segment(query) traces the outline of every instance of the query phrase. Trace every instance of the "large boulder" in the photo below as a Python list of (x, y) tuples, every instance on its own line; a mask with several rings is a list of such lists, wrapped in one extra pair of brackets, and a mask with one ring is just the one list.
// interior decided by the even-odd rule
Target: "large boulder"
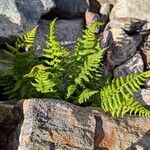
[(51, 9), (55, 7), (55, 4), (53, 0), (1, 0), (0, 3), (0, 44), (5, 42), (8, 41), (13, 41), (15, 38), (16, 37), (21, 35), (26, 31), (30, 29), (34, 26), (36, 26), (40, 18), (43, 14), (48, 13)]
[[(14, 150), (24, 150), (37, 149), (41, 150), (54, 149), (65, 150), (63, 149), (73, 150), (71, 149), (78, 150), (98, 150), (102, 149), (115, 150), (131, 150), (140, 148), (141, 149), (150, 149), (150, 119), (146, 118), (142, 118), (130, 116), (131, 117), (127, 116), (123, 118), (114, 119), (108, 115), (107, 115), (99, 109), (90, 107), (84, 108), (76, 106), (72, 104), (67, 103), (63, 101), (56, 100), (40, 99), (30, 99), (21, 101), (15, 106), (15, 110), (11, 113), (18, 116), (22, 116), (22, 120), (18, 118), (18, 124), (16, 124), (16, 128), (13, 128), (14, 130), (10, 132), (9, 137), (7, 134), (7, 140), (1, 149)], [(7, 120), (7, 123), (13, 124), (12, 121)], [(5, 136), (3, 134), (1, 141)], [(6, 127), (5, 130), (9, 130)]]
[(149, 0), (131, 0), (133, 1), (129, 0), (118, 0), (114, 8), (112, 9), (110, 17), (110, 20), (114, 20), (120, 18), (127, 18), (125, 17), (140, 19), (138, 20), (143, 20), (147, 21), (147, 29), (150, 29), (150, 5)]

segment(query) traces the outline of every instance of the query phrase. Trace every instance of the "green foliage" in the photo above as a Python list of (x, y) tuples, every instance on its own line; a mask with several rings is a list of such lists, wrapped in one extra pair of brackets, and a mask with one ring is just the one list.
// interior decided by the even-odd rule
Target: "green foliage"
[(74, 54), (70, 54), (67, 50), (61, 46), (55, 34), (55, 28), (56, 18), (50, 25), (50, 31), (46, 41), (46, 48), (42, 52), (42, 61), (37, 58), (33, 51), (34, 38), (35, 39), (36, 28), (28, 32), (23, 36), (17, 39), (14, 47), (6, 43), (8, 50), (4, 50), (5, 54), (10, 58), (6, 60), (1, 60), (0, 62), (10, 66), (8, 72), (1, 74), (0, 86), (4, 87), (5, 93), (9, 95), (9, 99), (15, 97), (16, 99), (34, 97), (50, 98), (61, 99), (80, 105), (84, 106), (93, 104), (102, 108), (106, 112), (111, 113), (113, 117), (122, 117), (126, 114), (134, 115), (138, 115), (142, 117), (150, 117), (150, 111), (139, 103), (134, 96), (135, 92), (141, 89), (141, 87), (148, 78), (150, 78), (150, 71), (142, 73), (129, 75), (126, 77), (121, 77), (112, 79), (105, 80), (106, 76), (102, 75), (102, 65), (104, 50), (100, 46), (95, 32), (97, 28), (102, 25), (102, 23), (96, 22), (83, 31), (83, 33), (78, 39), (76, 43), (75, 50)]
[(46, 60), (43, 62), (49, 66), (52, 72), (55, 72), (56, 70), (60, 72), (60, 71), (64, 70), (62, 65), (64, 62), (64, 57), (68, 56), (69, 53), (68, 53), (66, 49), (65, 49), (60, 46), (60, 41), (59, 43), (56, 39), (55, 30), (55, 26), (56, 18), (50, 25), (50, 32), (46, 42), (47, 47), (45, 50), (44, 48), (42, 52), (43, 58), (44, 56)]
[(137, 74), (133, 74), (129, 75), (126, 77), (122, 77), (113, 79), (111, 82), (107, 82), (105, 86), (101, 89), (100, 93), (101, 101), (101, 106), (105, 112), (110, 112), (114, 118), (114, 116), (120, 117), (119, 116), (123, 117), (126, 113), (133, 114), (135, 115), (138, 114), (141, 116), (143, 116), (150, 117), (150, 111), (146, 109), (135, 99), (134, 94), (136, 92), (141, 89), (141, 85), (144, 85), (144, 83), (149, 77), (150, 79), (150, 71), (148, 71), (146, 72)]
[[(80, 95), (76, 98), (75, 99), (76, 103), (83, 104), (81, 103), (87, 102), (92, 95), (93, 92), (88, 92), (90, 91), (92, 91), (95, 84), (96, 85), (99, 81), (101, 76), (101, 72), (100, 67), (101, 69), (101, 63), (103, 55), (104, 49), (101, 48), (97, 39), (95, 32), (97, 27), (101, 26), (102, 24), (103, 23), (95, 22), (85, 30), (84, 29), (83, 34), (77, 41), (75, 49), (75, 52), (71, 58), (73, 60), (70, 66), (71, 66), (70, 70), (68, 71), (71, 73), (70, 75), (72, 82), (68, 87), (67, 90), (67, 99), (71, 97), (73, 94), (78, 95), (78, 94)], [(80, 88), (80, 93), (78, 92), (78, 88)], [(95, 90), (99, 90), (98, 88)], [(98, 93), (96, 92), (94, 91), (94, 93)]]
[(1, 73), (0, 81), (0, 85), (4, 88), (5, 94), (9, 95), (9, 99), (15, 98), (19, 99), (24, 98), (28, 98), (33, 96), (33, 92), (34, 94), (36, 91), (31, 85), (28, 78), (24, 79), (23, 76), (27, 74), (38, 61), (38, 60), (33, 51), (33, 48), (35, 36), (37, 28), (35, 28), (28, 32), (24, 35), (16, 39), (18, 40), (15, 42), (15, 46), (12, 46), (7, 43), (6, 42), (7, 50), (3, 50), (6, 55), (8, 58), (5, 60), (0, 60), (0, 62), (7, 65), (9, 67), (8, 68), (7, 72), (5, 72)]

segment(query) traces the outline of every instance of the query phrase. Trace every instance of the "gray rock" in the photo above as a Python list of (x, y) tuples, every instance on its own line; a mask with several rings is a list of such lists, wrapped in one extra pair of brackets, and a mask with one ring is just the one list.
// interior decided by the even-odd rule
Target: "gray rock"
[(83, 16), (87, 9), (89, 8), (88, 3), (86, 0), (55, 0), (56, 4), (55, 13), (62, 18), (68, 18), (79, 17)]
[[(40, 150), (54, 149), (65, 150), (63, 149), (74, 150), (95, 150), (99, 149), (120, 150), (134, 149), (139, 146), (146, 150), (146, 149), (150, 148), (150, 119), (135, 117), (129, 117), (127, 116), (121, 119), (114, 119), (104, 113), (99, 109), (89, 107), (85, 108), (80, 107), (67, 103), (63, 101), (42, 99), (30, 99), (28, 100), (21, 101), (18, 103), (22, 103), (16, 108), (20, 108), (20, 113), (24, 115), (21, 122), (16, 126), (14, 132), (10, 132), (11, 134), (11, 138), (8, 138), (7, 143), (5, 149), (10, 150), (21, 150), (42, 149)], [(14, 147), (12, 141), (15, 141)], [(11, 147), (9, 146), (11, 142)]]
[(11, 0), (1, 0), (0, 3), (0, 23), (1, 21), (0, 28), (0, 44), (5, 42), (8, 41), (13, 41), (15, 38), (16, 37), (21, 35), (26, 31), (30, 29), (34, 26), (36, 26), (40, 18), (43, 14), (48, 13), (51, 9), (55, 7), (53, 0)]
[(111, 8), (111, 5), (107, 3), (106, 3), (102, 5), (100, 11), (101, 16), (101, 20), (102, 22), (106, 22), (108, 20)]
[(143, 89), (139, 91), (136, 96), (137, 97), (139, 101), (143, 103), (143, 105), (150, 105), (150, 89)]
[(103, 33), (103, 37), (101, 43), (102, 47), (108, 47), (109, 50), (112, 51), (113, 55), (114, 62), (116, 66), (118, 66), (122, 64), (132, 57), (136, 52), (137, 48), (142, 40), (142, 36), (139, 34), (134, 35), (130, 36), (123, 28), (117, 25), (121, 23), (116, 21), (108, 23), (108, 24), (105, 29)]
[(116, 5), (115, 6), (112, 10), (110, 16), (110, 20), (114, 20), (118, 18), (124, 18), (128, 17), (130, 18), (134, 18), (147, 21), (147, 25), (146, 28), (149, 29), (150, 29), (150, 5), (149, 0), (139, 0), (141, 1), (137, 0), (118, 0)]
[[(83, 19), (76, 19), (72, 20), (57, 20), (56, 23), (56, 34), (58, 38), (57, 38), (62, 44), (64, 46), (68, 47), (70, 50), (70, 46), (74, 45), (77, 39), (80, 35), (81, 34), (84, 27), (84, 23)], [(41, 19), (39, 23), (39, 26), (38, 31), (36, 36), (35, 49), (35, 53), (39, 56), (41, 56), (41, 50), (46, 47), (45, 41), (46, 39), (46, 35), (50, 34), (49, 33), (49, 25), (50, 21), (45, 20)], [(71, 50), (69, 51), (72, 51), (72, 47)]]
[(119, 66), (114, 69), (114, 76), (118, 76), (116, 77), (123, 76), (127, 76), (129, 74), (143, 72), (144, 70), (144, 64), (142, 58), (142, 57), (139, 52), (137, 53), (130, 59), (123, 64)]

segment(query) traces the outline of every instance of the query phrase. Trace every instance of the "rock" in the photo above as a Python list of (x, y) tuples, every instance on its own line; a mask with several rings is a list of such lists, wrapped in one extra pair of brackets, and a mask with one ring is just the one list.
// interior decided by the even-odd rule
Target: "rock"
[(0, 124), (1, 124), (8, 118), (6, 117), (10, 117), (13, 109), (14, 109), (14, 105), (11, 104), (4, 101), (0, 101)]
[[(103, 112), (99, 109), (90, 107), (85, 108), (76, 106), (72, 104), (67, 103), (63, 101), (56, 100), (38, 99), (27, 99), (29, 100), (20, 101), (18, 106), (16, 105), (19, 110), (21, 110), (17, 112), (23, 113), (22, 121), (18, 122), (18, 124), (9, 137), (4, 150), (23, 150), (38, 149), (43, 150), (52, 149), (57, 149), (62, 150), (66, 149), (70, 150), (74, 149), (75, 150), (94, 150), (106, 149), (113, 150), (127, 150), (134, 149), (140, 146), (144, 149), (150, 148), (150, 119), (130, 116), (131, 117), (127, 116), (123, 118), (114, 119)], [(12, 144), (14, 140), (15, 144)]]
[(88, 26), (97, 21), (100, 21), (100, 16), (98, 14), (88, 11), (86, 11), (85, 15), (86, 23), (87, 27)]
[(115, 5), (117, 1), (118, 0), (96, 0), (102, 5), (107, 3), (108, 4)]
[(150, 124), (150, 119), (134, 117), (126, 117), (122, 119), (113, 119), (106, 116), (98, 111), (97, 110), (97, 115), (95, 115), (96, 119), (95, 146), (95, 150), (99, 149), (114, 150), (134, 150), (139, 144), (143, 149), (147, 149), (150, 148), (150, 127), (149, 122)]
[(139, 100), (139, 101), (143, 103), (143, 105), (150, 105), (150, 89), (143, 89), (139, 91), (136, 96)]
[(1, 0), (0, 3), (0, 23), (1, 21), (0, 28), (0, 44), (3, 43), (5, 43), (7, 41), (12, 41), (18, 36), (22, 35), (26, 31), (30, 29), (34, 26), (36, 26), (40, 18), (43, 14), (48, 13), (51, 9), (55, 7), (55, 2), (54, 4), (53, 0), (34, 0), (30, 1), (20, 0)]
[[(16, 109), (15, 102), (16, 101), (0, 101), (0, 148), (1, 150), (5, 150), (7, 149), (6, 146), (8, 142), (10, 137), (12, 134), (15, 135), (16, 133), (15, 131), (14, 134), (13, 132), (17, 125), (22, 115), (21, 114), (20, 112), (18, 117), (17, 115), (17, 111), (20, 109)], [(17, 143), (15, 142), (19, 140), (17, 139), (18, 140), (13, 140), (8, 143), (11, 144), (16, 145)], [(13, 149), (12, 147), (9, 149)], [(19, 137), (18, 135), (17, 137)]]
[(24, 118), (23, 124), (21, 128), (21, 131), (19, 139), (19, 145), (18, 150), (41, 149), (41, 150), (54, 149), (64, 150), (65, 149), (79, 149), (84, 150), (82, 149), (92, 150), (94, 146), (94, 141), (93, 143), (95, 127), (95, 122), (94, 115), (91, 114), (85, 109), (80, 108), (64, 102), (63, 101), (51, 100), (53, 101), (32, 99), (30, 100), (25, 100), (23, 104), (23, 108)]
[(108, 48), (108, 50), (112, 51), (113, 55), (113, 59), (114, 59), (115, 66), (118, 66), (124, 63), (133, 56), (136, 52), (138, 47), (142, 40), (142, 35), (138, 34), (138, 33), (131, 35), (124, 29), (123, 30), (123, 26), (125, 29), (126, 22), (123, 23), (123, 20), (118, 21), (118, 20), (110, 22), (109, 22), (105, 28), (104, 32), (103, 33), (103, 37), (101, 42), (101, 46), (106, 48), (107, 46)]
[(85, 0), (55, 0), (56, 6), (55, 11), (54, 9), (55, 14), (61, 18), (70, 18), (68, 19), (72, 18), (79, 17), (83, 16), (86, 11), (89, 7), (87, 1)]
[(106, 3), (102, 5), (100, 11), (101, 17), (101, 21), (106, 23), (108, 21), (110, 12), (111, 10), (111, 5), (107, 3)]
[(147, 29), (150, 29), (150, 5), (149, 0), (139, 0), (141, 1), (137, 0), (118, 0), (116, 4), (112, 10), (110, 16), (110, 20), (114, 20), (118, 18), (127, 18), (125, 17), (140, 19), (138, 20), (143, 20), (147, 21)]
[(138, 51), (134, 56), (123, 64), (119, 66), (114, 69), (114, 76), (118, 76), (116, 77), (123, 76), (127, 76), (129, 74), (143, 72), (144, 70), (144, 65), (142, 57)]
[[(57, 20), (56, 23), (56, 34), (58, 38), (57, 38), (60, 42), (61, 40), (62, 45), (70, 48), (70, 46), (74, 45), (77, 39), (80, 35), (84, 27), (84, 21), (81, 19), (75, 19), (73, 20)], [(41, 50), (46, 47), (45, 43), (46, 37), (49, 33), (49, 25), (50, 21), (41, 19), (39, 23), (39, 26), (36, 38), (35, 47), (35, 51), (38, 56), (41, 56)], [(72, 47), (71, 50), (72, 52)]]
[(99, 14), (100, 10), (100, 3), (96, 0), (89, 0), (89, 11), (94, 13)]
[(143, 41), (140, 47), (140, 48), (143, 58), (145, 64), (145, 68), (148, 69), (150, 69), (150, 34), (148, 34)]

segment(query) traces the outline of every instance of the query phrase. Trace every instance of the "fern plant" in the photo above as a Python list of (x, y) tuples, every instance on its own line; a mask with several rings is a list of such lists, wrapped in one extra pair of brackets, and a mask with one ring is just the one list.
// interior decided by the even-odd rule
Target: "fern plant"
[(52, 21), (52, 22), (50, 25), (50, 32), (48, 36), (47, 35), (46, 46), (47, 46), (45, 50), (44, 48), (42, 52), (42, 57), (43, 59), (42, 64), (34, 67), (29, 74), (28, 74), (24, 77), (29, 77), (34, 79), (35, 80), (33, 84), (33, 81), (32, 84), (36, 89), (38, 92), (42, 93), (43, 97), (50, 98), (64, 98), (64, 94), (60, 94), (63, 93), (64, 93), (64, 89), (62, 80), (64, 76), (65, 66), (65, 65), (67, 62), (69, 53), (68, 52), (64, 47), (63, 49), (60, 45), (60, 42), (56, 40), (55, 29), (55, 25), (56, 19)]
[(96, 22), (83, 31), (83, 33), (78, 39), (76, 43), (75, 50), (74, 54), (69, 54), (67, 50), (61, 46), (55, 34), (55, 28), (56, 18), (50, 25), (50, 32), (47, 37), (46, 44), (46, 48), (42, 52), (42, 61), (38, 59), (35, 55), (33, 51), (33, 45), (35, 37), (36, 28), (28, 32), (23, 36), (17, 39), (14, 47), (6, 43), (8, 50), (4, 50), (5, 54), (9, 57), (9, 60), (1, 60), (1, 62), (10, 66), (8, 72), (1, 74), (1, 86), (5, 87), (4, 89), (9, 96), (14, 97), (18, 99), (22, 98), (35, 97), (62, 99), (80, 105), (86, 105), (93, 104), (102, 108), (106, 112), (110, 113), (114, 117), (122, 117), (126, 114), (134, 115), (138, 115), (142, 117), (150, 117), (150, 111), (137, 101), (133, 94), (139, 90), (146, 80), (150, 78), (150, 70), (142, 73), (128, 75), (127, 77), (121, 77), (112, 79), (114, 80), (109, 79), (105, 80), (105, 76), (103, 75), (101, 70), (102, 66), (103, 56), (105, 50), (100, 47), (96, 34), (95, 35), (96, 28), (102, 25), (102, 23)]
[(148, 79), (150, 78), (150, 71), (145, 71), (147, 72), (136, 74), (131, 74), (126, 77), (121, 77), (113, 79), (111, 82), (107, 82), (105, 86), (101, 89), (100, 93), (101, 101), (101, 107), (102, 107), (104, 111), (111, 113), (113, 117), (116, 116), (118, 117), (119, 116), (123, 117), (126, 113), (129, 113), (131, 116), (132, 112), (134, 115), (138, 114), (141, 116), (143, 116), (150, 117), (150, 111), (142, 106), (134, 96), (134, 93), (141, 89), (140, 85), (141, 86), (145, 84), (143, 83)]
[(7, 57), (7, 59), (5, 60), (0, 60), (0, 63), (6, 64), (8, 67), (7, 71), (5, 72), (1, 72), (0, 83), (0, 84), (4, 89), (4, 94), (9, 95), (9, 99), (16, 98), (16, 99), (27, 98), (32, 97), (33, 95), (36, 91), (31, 85), (27, 78), (25, 79), (24, 80), (24, 75), (26, 75), (32, 68), (36, 63), (37, 65), (38, 60), (33, 51), (34, 41), (37, 28), (36, 26), (35, 28), (28, 32), (24, 35), (18, 38), (17, 39), (14, 46), (12, 46), (6, 42), (7, 50), (3, 50)]

